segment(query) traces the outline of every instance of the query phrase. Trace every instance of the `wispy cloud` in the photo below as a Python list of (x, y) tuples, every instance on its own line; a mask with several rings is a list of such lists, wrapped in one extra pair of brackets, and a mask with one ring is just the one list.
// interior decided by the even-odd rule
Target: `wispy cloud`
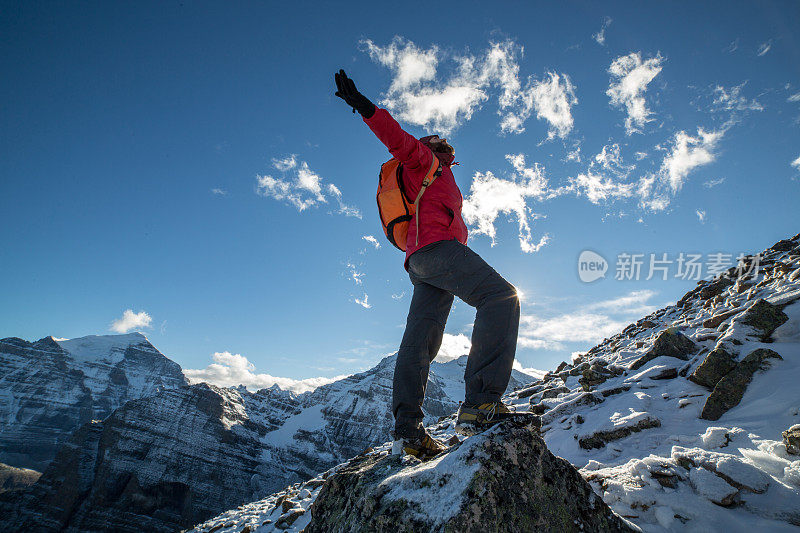
[(147, 328), (151, 327), (152, 319), (148, 313), (144, 311), (140, 311), (139, 313), (135, 313), (130, 309), (124, 311), (122, 317), (113, 321), (110, 326), (110, 329), (118, 333), (127, 333), (132, 330), (142, 328)]
[(769, 52), (772, 46), (772, 41), (771, 39), (766, 42), (761, 44), (758, 49), (757, 54), (759, 57), (763, 56)]
[(342, 192), (332, 183), (324, 184), (324, 179), (318, 174), (310, 169), (306, 161), (298, 161), (296, 155), (290, 155), (283, 158), (273, 158), (272, 167), (283, 175), (277, 178), (270, 175), (257, 175), (257, 193), (265, 197), (286, 202), (295, 207), (301, 212), (309, 208), (328, 203), (331, 198), (335, 201), (338, 207), (336, 213), (359, 218), (363, 217), (357, 208), (345, 205), (342, 201)]
[(469, 195), (464, 202), (462, 212), (467, 223), (476, 226), (472, 231), (476, 234), (483, 234), (489, 236), (493, 247), (496, 243), (496, 233), (495, 222), (500, 214), (515, 215), (518, 221), (520, 248), (527, 253), (536, 252), (550, 240), (546, 233), (536, 241), (531, 232), (530, 221), (536, 218), (536, 214), (531, 211), (527, 204), (528, 199), (542, 200), (547, 198), (551, 193), (542, 169), (537, 165), (530, 167), (526, 166), (524, 154), (506, 155), (506, 158), (516, 170), (511, 179), (497, 178), (490, 170), (484, 173), (476, 172), (471, 183)]
[(400, 293), (393, 293), (391, 296), (392, 299), (398, 300), (402, 299), (405, 295), (406, 294), (405, 291), (401, 291)]
[(657, 293), (649, 290), (631, 291), (624, 296), (585, 305), (573, 312), (547, 317), (535, 315), (522, 315), (520, 322), (519, 346), (536, 349), (565, 350), (564, 343), (592, 343), (597, 342), (618, 332), (629, 323), (631, 317), (651, 313), (656, 307), (648, 303)]
[(749, 100), (741, 94), (743, 88), (747, 82), (745, 82), (739, 85), (727, 88), (718, 85), (714, 87), (714, 98), (712, 103), (716, 110), (721, 110), (730, 111), (734, 110), (741, 111), (761, 111), (765, 108), (755, 99)]
[(228, 192), (224, 189), (220, 188), (212, 188), (211, 190), (212, 194), (222, 196), (227, 196)]
[(626, 133), (629, 135), (633, 133), (640, 132), (642, 127), (651, 120), (651, 112), (647, 107), (644, 95), (650, 82), (661, 72), (663, 59), (660, 55), (643, 61), (640, 53), (636, 52), (616, 58), (607, 70), (613, 78), (606, 93), (609, 97), (612, 105), (618, 107), (625, 107), (627, 114), (625, 122)]
[(612, 19), (609, 17), (605, 17), (604, 21), (601, 28), (597, 33), (592, 35), (593, 39), (599, 44), (604, 47), (605, 43), (605, 32), (612, 22)]
[(737, 38), (728, 45), (724, 50), (725, 51), (731, 53), (737, 50), (739, 45), (739, 38)]
[(572, 130), (574, 122), (570, 109), (579, 102), (575, 94), (575, 88), (568, 75), (548, 72), (543, 80), (531, 79), (527, 88), (520, 93), (520, 106), (518, 110), (506, 112), (500, 124), (502, 132), (521, 133), (526, 129), (522, 126), (535, 108), (538, 119), (547, 121), (549, 126), (547, 139), (552, 139), (556, 137), (565, 138)]
[(800, 102), (800, 92), (799, 92), (789, 96), (787, 99), (788, 102)]
[(800, 156), (797, 156), (799, 157), (790, 163), (791, 166), (797, 168), (795, 169), (800, 169)]
[(368, 301), (368, 294), (365, 293), (363, 297), (364, 298), (355, 298), (353, 299), (354, 303), (358, 304), (359, 305), (366, 309), (370, 309), (372, 306)]
[(439, 133), (448, 134), (472, 117), (477, 110), (495, 94), (497, 101), (497, 113), (501, 117), (500, 128), (502, 133), (520, 133), (525, 130), (524, 123), (535, 110), (538, 119), (547, 121), (550, 125), (549, 138), (566, 136), (572, 128), (571, 107), (577, 103), (571, 81), (566, 74), (548, 73), (542, 81), (529, 76), (525, 81), (520, 79), (519, 59), (525, 49), (513, 41), (491, 42), (485, 50), (476, 54), (467, 52), (453, 53), (440, 50), (436, 44), (424, 50), (412, 42), (397, 36), (388, 45), (382, 46), (368, 40), (361, 41), (361, 48), (376, 62), (388, 68), (392, 73), (392, 81), (380, 103), (403, 121), (429, 128)]
[(696, 214), (701, 224), (704, 224), (706, 216), (706, 211), (704, 210), (696, 210)]
[(330, 378), (318, 377), (299, 380), (289, 378), (273, 376), (269, 374), (255, 372), (255, 367), (245, 356), (225, 351), (212, 354), (213, 362), (203, 369), (185, 369), (184, 373), (191, 383), (205, 382), (221, 387), (234, 387), (242, 384), (249, 390), (254, 391), (276, 385), (285, 390), (301, 393), (313, 390), (320, 386), (345, 378), (348, 375), (341, 375)]
[(703, 185), (706, 188), (710, 189), (723, 183), (726, 181), (726, 178), (716, 178), (704, 182)]
[(380, 249), (380, 244), (379, 242), (374, 236), (370, 235), (366, 235), (362, 236), (362, 239), (373, 245), (376, 249)]
[(688, 135), (685, 131), (678, 132), (673, 139), (672, 144), (657, 173), (646, 176), (640, 180), (639, 191), (642, 206), (653, 211), (660, 211), (665, 209), (669, 204), (672, 198), (682, 187), (691, 171), (699, 167), (715, 161), (717, 144), (724, 134), (726, 130), (706, 131), (702, 128), (698, 128), (697, 136)]
[(636, 187), (635, 183), (625, 181), (636, 165), (626, 165), (623, 161), (619, 144), (614, 143), (606, 146), (590, 160), (588, 169), (583, 173), (569, 179), (570, 185), (568, 190), (579, 196), (585, 196), (591, 203), (598, 204), (614, 200), (632, 197), (635, 193)]
[(349, 275), (348, 279), (352, 280), (356, 285), (362, 285), (363, 283), (362, 277), (364, 277), (365, 273), (359, 271), (357, 266), (349, 261), (346, 265)]

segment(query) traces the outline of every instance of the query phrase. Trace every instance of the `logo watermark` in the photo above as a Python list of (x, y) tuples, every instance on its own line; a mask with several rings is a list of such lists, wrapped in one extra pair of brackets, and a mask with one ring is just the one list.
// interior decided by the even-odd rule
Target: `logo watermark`
[(586, 283), (590, 283), (599, 279), (604, 278), (608, 268), (608, 263), (603, 256), (590, 250), (585, 250), (579, 255), (578, 262), (578, 274), (581, 281)]
[[(704, 254), (682, 252), (671, 255), (667, 253), (635, 253), (621, 252), (616, 258), (614, 279), (622, 281), (631, 280), (636, 281), (658, 279), (665, 281), (669, 279), (691, 280), (712, 279), (720, 277), (726, 277), (734, 279), (758, 275), (761, 258), (759, 254), (755, 256), (740, 254), (734, 258), (734, 254), (719, 252)], [(578, 259), (578, 274), (581, 282), (590, 283), (605, 277), (609, 264), (602, 255), (590, 250), (583, 250)]]

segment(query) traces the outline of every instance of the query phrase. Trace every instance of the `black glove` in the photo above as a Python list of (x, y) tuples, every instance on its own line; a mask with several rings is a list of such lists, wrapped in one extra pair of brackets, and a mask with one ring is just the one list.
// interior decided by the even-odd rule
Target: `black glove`
[(348, 78), (344, 70), (335, 73), (335, 80), (337, 87), (337, 91), (335, 95), (343, 99), (348, 105), (352, 107), (354, 112), (358, 111), (364, 118), (368, 118), (372, 117), (376, 110), (376, 106), (356, 89), (354, 82)]

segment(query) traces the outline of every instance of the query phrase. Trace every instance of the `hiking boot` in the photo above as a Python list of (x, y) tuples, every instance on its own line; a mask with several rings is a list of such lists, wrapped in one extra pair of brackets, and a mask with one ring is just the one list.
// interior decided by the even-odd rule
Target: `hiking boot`
[(406, 454), (414, 456), (423, 461), (433, 458), (446, 451), (448, 447), (437, 440), (432, 438), (425, 430), (414, 436), (400, 437), (398, 440), (402, 449)]
[(540, 417), (530, 412), (517, 412), (513, 411), (507, 406), (501, 402), (492, 402), (481, 404), (469, 404), (463, 403), (459, 410), (455, 428), (456, 432), (467, 436), (479, 433), (501, 422), (509, 420), (517, 421), (525, 423), (529, 423), (537, 427), (541, 426)]

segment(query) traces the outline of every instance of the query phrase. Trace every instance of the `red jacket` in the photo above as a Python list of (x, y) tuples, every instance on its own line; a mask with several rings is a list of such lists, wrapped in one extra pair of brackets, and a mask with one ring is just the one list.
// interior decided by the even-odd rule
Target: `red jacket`
[[(419, 239), (417, 245), (415, 220), (409, 226), (406, 247), (406, 258), (404, 264), (407, 270), (408, 258), (418, 249), (433, 242), (456, 239), (464, 245), (467, 241), (467, 229), (461, 214), (462, 197), (450, 167), (453, 161), (453, 154), (436, 153), (443, 167), (443, 172), (426, 190), (421, 198), (417, 215), (419, 219)], [(403, 163), (403, 183), (406, 193), (411, 201), (416, 197), (421, 187), (421, 183), (431, 166), (434, 153), (425, 143), (405, 132), (386, 110), (378, 108), (372, 116), (364, 121), (395, 158)]]

